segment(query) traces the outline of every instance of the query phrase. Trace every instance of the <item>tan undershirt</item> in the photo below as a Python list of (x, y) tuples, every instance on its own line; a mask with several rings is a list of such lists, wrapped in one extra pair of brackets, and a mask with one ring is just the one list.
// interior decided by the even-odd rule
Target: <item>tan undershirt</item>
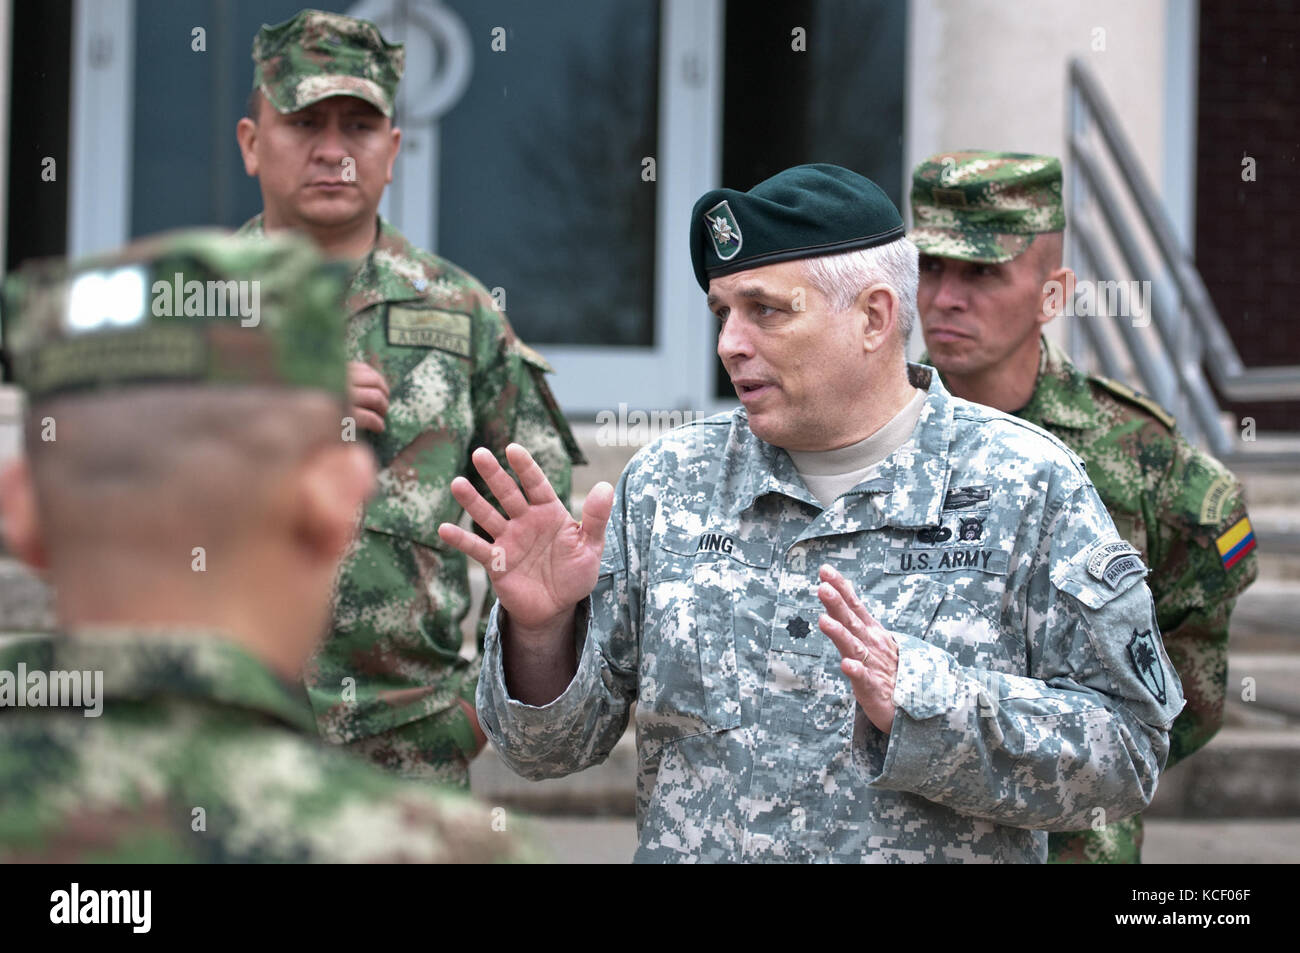
[(877, 475), (880, 463), (910, 438), (924, 406), (926, 392), (915, 388), (913, 397), (897, 415), (864, 440), (845, 447), (826, 451), (788, 451), (797, 471), (807, 487), (823, 506), (827, 507), (844, 492)]

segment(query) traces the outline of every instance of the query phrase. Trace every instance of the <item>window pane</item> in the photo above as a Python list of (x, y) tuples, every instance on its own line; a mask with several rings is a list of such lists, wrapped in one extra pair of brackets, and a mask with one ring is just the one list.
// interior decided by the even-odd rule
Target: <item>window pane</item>
[[(656, 184), (642, 179), (644, 158), (655, 156), (657, 136), (659, 4), (648, 0), (591, 0), (550, 5), (531, 0), (457, 1), (450, 4), (465, 21), (474, 42), (474, 70), (464, 97), (441, 121), (439, 252), (491, 286), (503, 286), (512, 323), (529, 343), (649, 346), (654, 345), (653, 294)], [(491, 51), (493, 28), (505, 27), (506, 50)]]

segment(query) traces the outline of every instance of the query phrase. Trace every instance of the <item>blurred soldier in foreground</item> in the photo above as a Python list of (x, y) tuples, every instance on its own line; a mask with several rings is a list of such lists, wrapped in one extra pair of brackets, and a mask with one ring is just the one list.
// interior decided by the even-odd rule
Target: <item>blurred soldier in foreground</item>
[(461, 628), (471, 603), (466, 560), (439, 542), (435, 526), (457, 514), (447, 484), (468, 471), (470, 447), (486, 445), (503, 461), (506, 443), (517, 440), (536, 455), (563, 499), (570, 493), (570, 462), (585, 462), (544, 380), (547, 363), (518, 339), (482, 285), (451, 263), (414, 247), (377, 213), (402, 137), (393, 120), (396, 89), (404, 67), (403, 47), (385, 42), (372, 22), (306, 9), (286, 23), (263, 27), (253, 43), (254, 91), (236, 132), (247, 172), (259, 179), (265, 210), (241, 229), (250, 235), (297, 229), (311, 237), (327, 256), (351, 261), (347, 338), (359, 425), (376, 432), (367, 435), (380, 464), (378, 493), (367, 509), (362, 535), (345, 563), (336, 598), (332, 631), (307, 670), (307, 683), (323, 737), (403, 775), (468, 785), (468, 765), (483, 742), (473, 706), (479, 664), (460, 657)]
[(695, 204), (689, 237), (696, 276), (721, 324), (717, 347), (743, 408), (674, 430), (637, 453), (618, 482), (593, 489), (576, 524), (522, 447), (508, 451), (523, 492), (486, 450), (473, 456), (505, 515), (460, 479), (451, 490), (494, 544), (444, 523), (442, 538), (488, 566), (499, 601), (490, 620), (478, 703), (485, 727), (506, 762), (529, 779), (564, 775), (605, 759), (637, 706), (639, 861), (1043, 861), (1049, 829), (1075, 829), (1095, 815), (1126, 816), (1148, 804), (1167, 751), (1167, 728), (1183, 704), (1177, 679), (1161, 648), (1140, 557), (1117, 533), (1076, 457), (1051, 436), (995, 410), (950, 397), (930, 368), (905, 364), (904, 345), (914, 311), (917, 259), (895, 207), (874, 183), (835, 165), (787, 169), (748, 192), (714, 189)]
[[(953, 394), (1012, 413), (1049, 431), (1080, 455), (1122, 538), (1132, 544), (1152, 568), (1149, 582), (1165, 647), (1180, 676), (1187, 704), (1171, 729), (1168, 767), (1202, 747), (1222, 725), (1230, 616), (1236, 597), (1257, 575), (1253, 535), (1239, 484), (1218, 461), (1190, 445), (1178, 432), (1171, 416), (1152, 400), (1115, 381), (1081, 372), (1040, 330), (1055, 315), (1050, 299), (1074, 288), (1074, 275), (1062, 266), (1064, 218), (1060, 161), (1053, 157), (989, 152), (955, 152), (936, 155), (916, 167), (911, 197), (915, 227), (909, 236), (921, 251), (918, 303), (928, 356)], [(1049, 860), (1063, 862), (1139, 862), (1143, 835), (1140, 814), (1049, 837)]]
[(5, 287), (5, 340), (16, 378), (28, 396), (27, 459), (8, 466), (0, 479), (0, 505), (8, 548), (53, 583), (62, 636), (6, 636), (0, 643), (0, 861), (330, 861), (488, 861), (526, 858), (514, 836), (494, 830), (490, 814), (458, 791), (437, 792), (395, 779), (321, 743), (299, 678), (326, 625), (331, 584), (375, 475), (369, 449), (340, 439), (344, 409), (343, 276), (301, 238), (249, 243), (209, 231), (163, 235), (69, 269), (54, 261), (31, 264), (10, 278)]

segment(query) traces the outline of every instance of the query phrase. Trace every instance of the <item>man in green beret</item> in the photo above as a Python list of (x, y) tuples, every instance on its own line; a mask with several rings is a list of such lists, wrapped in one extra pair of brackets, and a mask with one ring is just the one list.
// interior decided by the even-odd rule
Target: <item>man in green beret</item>
[(35, 262), (10, 276), (4, 290), (5, 345), (16, 379), (27, 395), (26, 456), (0, 474), (0, 506), (7, 547), (53, 583), (60, 633), (52, 635), (5, 635), (0, 648), (0, 862), (220, 862), (481, 861), (527, 859), (531, 851), (467, 796), (394, 779), (320, 742), (300, 676), (327, 623), (331, 585), (375, 476), (370, 450), (342, 439), (345, 385), (343, 276), (304, 239), (285, 236), (256, 242), (211, 232), (179, 231), (68, 267), (60, 262)]
[(568, 496), (572, 463), (585, 462), (543, 376), (550, 366), (518, 339), (484, 287), (456, 265), (414, 247), (377, 212), (402, 139), (394, 120), (395, 94), (405, 64), (402, 46), (388, 43), (370, 21), (306, 9), (287, 22), (262, 28), (253, 43), (254, 89), (236, 132), (247, 173), (259, 179), (265, 210), (240, 230), (247, 235), (293, 230), (308, 234), (328, 256), (352, 263), (346, 332), (357, 418), (380, 463), (379, 491), (366, 510), (364, 529), (346, 560), (337, 589), (332, 631), (308, 669), (307, 682), (323, 737), (403, 775), (468, 785), (468, 765), (483, 741), (473, 706), (479, 664), (461, 657), (461, 624), (471, 605), (465, 557), (439, 543), (434, 527), (456, 513), (447, 484), (468, 469), (469, 448), (483, 444), (504, 460), (504, 446), (516, 440), (536, 455), (564, 499)]
[[(1041, 331), (1054, 314), (1053, 296), (1075, 285), (1072, 272), (1063, 266), (1064, 218), (1060, 161), (1054, 157), (966, 150), (937, 154), (915, 168), (911, 195), (914, 226), (909, 236), (920, 250), (919, 311), (929, 358), (953, 394), (1012, 413), (1047, 430), (1080, 455), (1122, 538), (1133, 545), (1151, 568), (1149, 581), (1165, 646), (1181, 678), (1187, 705), (1171, 729), (1168, 768), (1206, 744), (1223, 722), (1230, 616), (1236, 597), (1257, 577), (1253, 535), (1239, 484), (1220, 462), (1189, 444), (1164, 408), (1119, 382), (1081, 372)], [(1061, 862), (1139, 862), (1142, 839), (1141, 815), (1124, 819), (1098, 815), (1082, 831), (1052, 833), (1048, 859)]]
[(637, 453), (614, 488), (598, 484), (575, 523), (523, 447), (507, 452), (522, 492), (486, 449), (473, 460), (504, 509), (500, 512), (463, 479), (450, 488), (492, 543), (446, 522), (441, 538), (487, 566), (499, 599), (489, 623), (477, 708), (505, 762), (529, 779), (564, 775), (602, 761), (624, 732), (634, 705), (638, 751), (638, 861), (1044, 861), (1049, 829), (1076, 829), (1099, 809), (1121, 818), (1148, 804), (1167, 751), (1167, 729), (1183, 702), (1160, 643), (1140, 556), (1116, 534), (1077, 457), (1038, 428), (948, 394), (930, 368), (905, 363), (904, 348), (914, 312), (918, 260), (894, 205), (871, 181), (835, 165), (805, 165), (786, 170), (745, 192), (718, 188), (701, 197), (691, 215), (690, 247), (697, 279), (718, 322), (718, 350), (742, 407), (672, 431)]

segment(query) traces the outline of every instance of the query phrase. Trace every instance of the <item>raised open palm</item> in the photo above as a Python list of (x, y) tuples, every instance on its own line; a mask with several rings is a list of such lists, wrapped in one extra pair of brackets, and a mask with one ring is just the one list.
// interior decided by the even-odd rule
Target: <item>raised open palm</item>
[(598, 483), (586, 497), (581, 524), (573, 519), (530, 454), (521, 445), (511, 443), (506, 450), (507, 460), (520, 481), (518, 486), (487, 448), (476, 449), (471, 457), (475, 467), (504, 510), (504, 516), (462, 476), (451, 481), (452, 495), (492, 539), (491, 543), (453, 524), (443, 523), (437, 528), (441, 540), (484, 565), (500, 602), (515, 625), (541, 630), (564, 616), (595, 588), (614, 491), (608, 483)]

